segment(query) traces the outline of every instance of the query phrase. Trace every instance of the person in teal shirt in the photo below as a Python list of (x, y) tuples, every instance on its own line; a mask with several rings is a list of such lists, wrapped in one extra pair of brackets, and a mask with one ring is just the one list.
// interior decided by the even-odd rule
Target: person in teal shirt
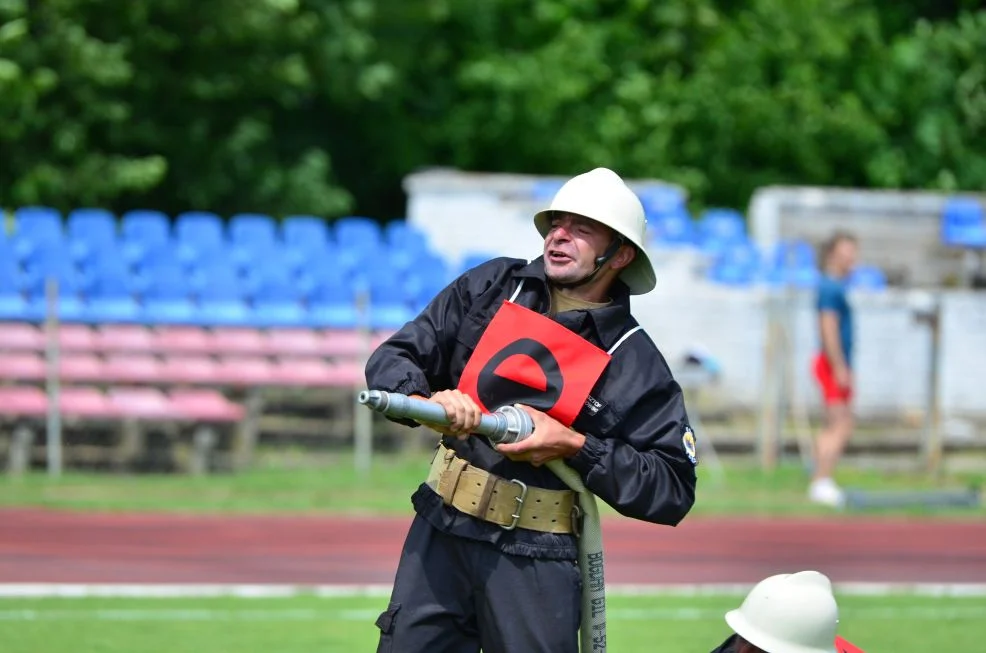
[(854, 418), (851, 406), (854, 382), (852, 367), (854, 340), (853, 312), (847, 297), (847, 280), (856, 262), (858, 245), (854, 235), (841, 231), (833, 234), (823, 247), (821, 263), (823, 274), (817, 289), (816, 307), (820, 340), (819, 350), (814, 359), (814, 374), (825, 404), (825, 425), (815, 439), (815, 466), (808, 494), (811, 501), (837, 507), (844, 503), (844, 493), (833, 478), (834, 470), (854, 427)]

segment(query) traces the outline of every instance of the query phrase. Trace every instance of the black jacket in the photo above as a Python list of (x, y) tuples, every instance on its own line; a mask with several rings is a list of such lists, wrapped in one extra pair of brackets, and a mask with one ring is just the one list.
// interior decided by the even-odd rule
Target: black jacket
[[(684, 450), (683, 435), (689, 427), (682, 392), (657, 347), (645, 332), (637, 331), (621, 344), (589, 395), (596, 400), (594, 414), (584, 408), (571, 426), (586, 437), (584, 449), (566, 462), (579, 473), (589, 490), (623, 515), (660, 524), (677, 525), (694, 503), (696, 480), (695, 468)], [(541, 257), (531, 262), (509, 258), (497, 258), (468, 271), (439, 293), (424, 310), (374, 351), (366, 366), (367, 388), (427, 396), (438, 390), (456, 387), (468, 359), (493, 315), (523, 279), (523, 290), (514, 302), (547, 315), (551, 299)], [(412, 498), (416, 511), (444, 531), (497, 544), (506, 552), (538, 557), (575, 558), (578, 553), (574, 537), (519, 529), (507, 531), (444, 506), (436, 493), (423, 484)], [(637, 323), (630, 313), (630, 297), (623, 283), (614, 284), (611, 304), (600, 309), (568, 311), (554, 316), (554, 320), (606, 351)], [(446, 437), (443, 442), (471, 463), (503, 477), (517, 479), (534, 486), (561, 490), (566, 487), (549, 469), (511, 461), (492, 449), (484, 437), (471, 437), (464, 441)]]

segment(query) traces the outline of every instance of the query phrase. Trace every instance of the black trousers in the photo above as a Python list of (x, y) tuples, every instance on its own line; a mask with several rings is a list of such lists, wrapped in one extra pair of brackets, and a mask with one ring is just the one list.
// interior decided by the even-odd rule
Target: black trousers
[(578, 653), (582, 582), (576, 561), (542, 560), (505, 554), (490, 544), (459, 538), (440, 532), (419, 516), (415, 516), (405, 541), (389, 606), (376, 621), (381, 633), (376, 653), (509, 653)]

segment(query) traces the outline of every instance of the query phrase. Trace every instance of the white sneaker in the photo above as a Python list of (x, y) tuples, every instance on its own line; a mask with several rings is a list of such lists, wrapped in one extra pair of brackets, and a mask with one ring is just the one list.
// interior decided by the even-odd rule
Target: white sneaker
[(845, 498), (843, 490), (830, 478), (824, 478), (813, 481), (809, 488), (808, 497), (813, 502), (823, 504), (832, 507), (842, 507), (845, 502)]

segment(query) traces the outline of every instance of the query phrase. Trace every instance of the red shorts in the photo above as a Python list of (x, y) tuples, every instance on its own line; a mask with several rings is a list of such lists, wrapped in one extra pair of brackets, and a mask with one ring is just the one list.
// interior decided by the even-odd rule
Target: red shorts
[(835, 404), (848, 403), (852, 397), (852, 389), (841, 387), (837, 382), (835, 378), (834, 373), (829, 361), (825, 355), (820, 353), (816, 355), (813, 364), (813, 370), (817, 381), (822, 391), (823, 398), (826, 404)]

